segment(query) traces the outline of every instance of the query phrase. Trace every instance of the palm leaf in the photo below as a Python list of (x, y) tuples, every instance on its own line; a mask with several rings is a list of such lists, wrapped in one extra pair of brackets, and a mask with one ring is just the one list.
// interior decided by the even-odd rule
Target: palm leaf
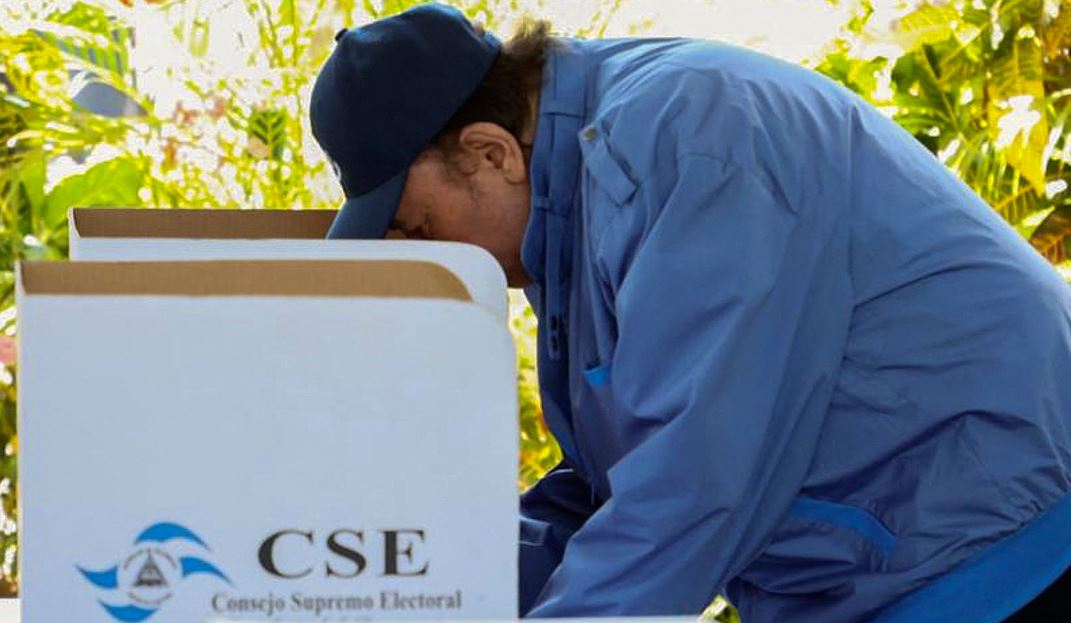
[(282, 159), (284, 151), (288, 144), (286, 131), (288, 116), (287, 111), (283, 109), (261, 109), (253, 112), (249, 119), (248, 126), (248, 131), (251, 137), (260, 141), (266, 146), (271, 158), (278, 161)]
[[(1008, 128), (1019, 126), (1010, 142), (1000, 145), (1008, 162), (1017, 169), (1039, 194), (1044, 193), (1045, 169), (1043, 159), (1049, 135), (1049, 126), (1046, 117), (1043, 55), (1040, 43), (1036, 36), (1016, 36), (1009, 37), (1002, 43), (991, 67), (989, 78), (986, 83), (987, 111), (990, 138), (995, 142), (1007, 140)], [(1029, 98), (1029, 108), (1016, 108), (1012, 103), (1017, 98)]]
[(1050, 261), (1056, 264), (1064, 262), (1071, 258), (1071, 203), (1067, 203), (1053, 210), (1036, 229), (1030, 239), (1031, 244), (1044, 256)]
[(58, 50), (44, 43), (37, 37), (29, 32), (15, 37), (0, 38), (0, 67), (13, 93), (29, 103), (38, 105), (50, 110), (60, 109), (64, 110), (69, 109), (68, 92), (69, 81), (67, 68), (62, 56)]
[(953, 36), (955, 31), (953, 26), (959, 18), (959, 14), (955, 7), (950, 4), (924, 4), (913, 11), (902, 17), (894, 28), (892, 35), (894, 42), (906, 49), (914, 49), (926, 44), (930, 44), (944, 41)]
[(124, 81), (132, 78), (129, 51), (132, 36), (131, 29), (110, 18), (103, 9), (78, 1), (67, 11), (50, 16), (48, 20), (35, 28), (35, 32), (67, 54), (80, 58), (100, 70), (112, 73)]

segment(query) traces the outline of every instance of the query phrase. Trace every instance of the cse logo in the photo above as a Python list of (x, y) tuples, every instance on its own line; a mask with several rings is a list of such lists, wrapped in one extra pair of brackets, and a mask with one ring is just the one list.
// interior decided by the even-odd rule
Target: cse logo
[[(287, 529), (276, 532), (265, 538), (258, 549), (258, 559), (261, 567), (271, 575), (284, 579), (300, 579), (319, 572), (325, 576), (346, 579), (358, 577), (369, 568), (370, 562), (365, 553), (365, 535), (364, 530), (339, 529), (329, 533), (321, 544), (312, 530)], [(425, 531), (420, 529), (378, 530), (378, 551), (381, 551), (381, 576), (415, 577), (427, 575), (428, 563), (415, 551), (425, 540)]]
[(149, 619), (165, 606), (179, 588), (189, 577), (203, 575), (231, 585), (231, 580), (213, 563), (204, 557), (211, 552), (206, 542), (186, 527), (173, 522), (160, 522), (147, 527), (134, 540), (131, 547), (117, 563), (106, 569), (92, 569), (76, 566), (80, 574), (98, 591), (98, 603), (112, 618), (121, 623), (139, 623)]

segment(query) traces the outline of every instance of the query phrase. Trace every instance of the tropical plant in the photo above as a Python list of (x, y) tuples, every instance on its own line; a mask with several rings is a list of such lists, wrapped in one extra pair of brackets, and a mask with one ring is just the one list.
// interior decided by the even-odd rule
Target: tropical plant
[[(818, 69), (847, 85), (869, 101), (890, 111), (894, 119), (934, 153), (1054, 264), (1066, 269), (1071, 252), (1071, 88), (1071, 0), (966, 0), (918, 3), (890, 26), (871, 23), (875, 3), (865, 0), (854, 3), (857, 12)], [(869, 49), (879, 54), (860, 53)]]
[(0, 464), (0, 491), (3, 513), (1, 536), (3, 593), (14, 591), (16, 552), (16, 494), (15, 367), (12, 353), (15, 328), (14, 299), (14, 263), (20, 259), (55, 259), (65, 256), (66, 240), (64, 225), (67, 207), (77, 203), (138, 205), (138, 162), (129, 156), (112, 158), (61, 180), (49, 179), (49, 164), (63, 158), (83, 158), (99, 146), (113, 144), (125, 133), (120, 121), (86, 112), (73, 101), (72, 90), (91, 81), (128, 88), (124, 33), (102, 13), (86, 5), (76, 5), (64, 11), (51, 11), (48, 20), (17, 19), (36, 15), (26, 6), (8, 5), (0, 9), (0, 148), (0, 213), (4, 222), (0, 235), (0, 347), (10, 353), (3, 360), (0, 433), (3, 455)]

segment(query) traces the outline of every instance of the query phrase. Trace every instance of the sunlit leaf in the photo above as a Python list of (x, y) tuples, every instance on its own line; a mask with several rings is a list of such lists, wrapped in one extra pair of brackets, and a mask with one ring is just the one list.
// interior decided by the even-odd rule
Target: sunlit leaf
[(881, 57), (868, 60), (853, 59), (845, 50), (827, 55), (816, 68), (816, 70), (847, 86), (867, 99), (873, 102), (878, 83), (878, 76), (888, 63), (888, 59)]
[(40, 214), (41, 221), (46, 228), (56, 228), (66, 221), (68, 209), (72, 207), (96, 207), (101, 206), (124, 207), (135, 207), (142, 204), (138, 192), (144, 184), (144, 173), (137, 160), (127, 157), (120, 157), (95, 165), (83, 173), (65, 178), (48, 194)]
[(1045, 175), (1043, 157), (1049, 135), (1044, 106), (1045, 91), (1041, 48), (1036, 39), (1029, 37), (1007, 42), (1003, 52), (991, 67), (991, 78), (986, 85), (988, 100), (987, 115), (991, 140), (1004, 152), (1008, 162), (1018, 170), (1033, 186), (1035, 191), (1040, 194), (1044, 192)]
[(19, 97), (31, 103), (64, 110), (70, 107), (68, 96), (69, 79), (67, 67), (59, 51), (45, 43), (32, 33), (26, 33), (15, 38), (0, 41), (0, 60), (5, 78)]
[(44, 155), (39, 152), (34, 152), (21, 159), (17, 169), (18, 179), (24, 190), (31, 211), (40, 210), (44, 203), (44, 190), (46, 165)]
[(950, 3), (925, 3), (901, 18), (893, 30), (893, 40), (905, 49), (914, 49), (921, 45), (935, 43), (946, 40), (954, 35), (953, 25), (958, 16), (956, 8)]

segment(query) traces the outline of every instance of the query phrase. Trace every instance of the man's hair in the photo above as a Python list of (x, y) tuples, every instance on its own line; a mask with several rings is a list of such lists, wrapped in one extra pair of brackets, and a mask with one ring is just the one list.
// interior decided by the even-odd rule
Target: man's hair
[(473, 123), (484, 122), (496, 124), (507, 130), (521, 143), (521, 133), (533, 120), (529, 99), (531, 93), (537, 93), (541, 87), (544, 64), (554, 44), (550, 31), (550, 23), (543, 20), (525, 19), (519, 25), (511, 39), (503, 45), (500, 53), (476, 90), (433, 141), (432, 145), (446, 153), (448, 162), (457, 148), (458, 135), (461, 129)]

